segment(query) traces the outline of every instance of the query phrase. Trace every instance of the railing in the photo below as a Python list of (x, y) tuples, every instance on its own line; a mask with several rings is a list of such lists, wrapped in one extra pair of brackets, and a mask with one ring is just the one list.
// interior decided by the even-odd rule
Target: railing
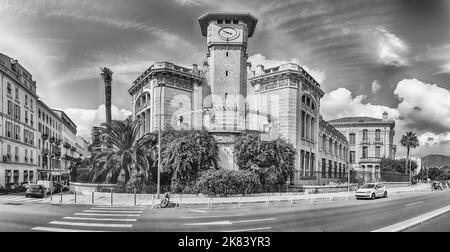
[(375, 163), (379, 162), (377, 163), (381, 162), (381, 157), (360, 157), (360, 162), (365, 163)]
[(370, 139), (368, 138), (364, 138), (361, 140), (361, 144), (364, 145), (364, 144), (369, 145), (370, 143)]

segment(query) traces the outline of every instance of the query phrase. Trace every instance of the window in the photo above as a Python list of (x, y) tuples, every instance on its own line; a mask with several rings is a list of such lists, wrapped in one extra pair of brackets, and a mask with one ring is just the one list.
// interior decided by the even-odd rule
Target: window
[(368, 138), (368, 131), (369, 130), (365, 129), (363, 131), (363, 140), (367, 140)]
[(8, 160), (11, 160), (11, 145), (7, 145), (7, 154)]
[(332, 145), (332, 140), (330, 137), (329, 142), (329, 153), (332, 154), (332, 149), (333, 145), (332, 147), (333, 143)]
[(30, 122), (32, 127), (34, 126), (34, 118), (33, 114), (30, 114), (30, 120), (31, 118)]
[(381, 140), (380, 136), (381, 134), (381, 130), (380, 129), (376, 129), (375, 133), (375, 137), (376, 139), (374, 140), (379, 141)]
[(218, 19), (217, 22), (219, 24), (223, 24), (223, 20), (222, 19)]
[(28, 111), (25, 111), (25, 123), (28, 124)]
[(30, 98), (30, 105), (32, 111), (33, 109), (33, 99)]
[(28, 96), (29, 95), (25, 94), (25, 105), (28, 105)]
[(228, 76), (228, 71), (227, 72), (226, 70), (225, 75)]
[(20, 126), (16, 125), (14, 127), (14, 139), (16, 140), (20, 140)]
[(368, 156), (368, 148), (366, 145), (364, 148), (363, 146), (362, 152), (362, 156), (363, 158), (367, 158)]
[(322, 148), (325, 153), (326, 150), (326, 135), (323, 135), (322, 140)]
[(15, 107), (14, 112), (14, 118), (18, 120), (20, 120), (20, 107), (16, 104), (14, 104), (14, 109)]
[(231, 20), (225, 20), (225, 24), (231, 24)]
[(13, 105), (11, 101), (9, 100), (8, 99), (7, 106), (7, 111), (8, 115), (13, 116)]
[(6, 122), (6, 135), (8, 138), (12, 138), (12, 124), (10, 122)]
[(334, 162), (334, 176), (336, 179), (337, 176), (337, 171), (338, 173), (337, 169), (338, 170), (337, 162)]
[(324, 159), (322, 159), (322, 172), (321, 177), (324, 178), (326, 177), (326, 160)]
[(350, 151), (350, 163), (353, 164), (355, 163), (355, 151)]
[(333, 161), (329, 160), (328, 167), (328, 177), (331, 178), (332, 178), (332, 162)]
[(380, 157), (380, 150), (381, 150), (380, 146), (376, 146), (375, 149), (375, 157)]
[(41, 119), (41, 111), (42, 110), (38, 109), (38, 119)]
[(239, 23), (238, 20), (233, 20), (233, 24), (238, 24)]
[(12, 95), (12, 88), (11, 83), (8, 82), (7, 85), (7, 93), (10, 95)]
[(226, 57), (230, 56), (229, 55), (228, 51), (227, 53), (226, 51)]
[(15, 98), (18, 99), (19, 99), (19, 90), (16, 86), (15, 91)]
[(352, 132), (349, 136), (349, 141), (351, 145), (354, 145), (356, 141), (355, 142), (356, 138), (356, 135), (353, 133)]
[(15, 159), (18, 160), (19, 160), (19, 148), (17, 147), (15, 147)]

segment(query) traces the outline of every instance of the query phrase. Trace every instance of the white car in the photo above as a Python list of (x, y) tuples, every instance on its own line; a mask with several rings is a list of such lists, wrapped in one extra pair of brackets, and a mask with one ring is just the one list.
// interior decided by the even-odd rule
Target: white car
[(356, 199), (367, 198), (374, 199), (378, 197), (382, 197), (387, 198), (388, 195), (386, 186), (380, 183), (369, 183), (365, 184), (357, 190), (356, 191), (355, 195)]

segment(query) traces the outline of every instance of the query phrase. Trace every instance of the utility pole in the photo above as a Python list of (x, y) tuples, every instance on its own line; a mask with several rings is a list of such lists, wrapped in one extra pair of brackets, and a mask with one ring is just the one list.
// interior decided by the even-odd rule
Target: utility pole
[(159, 118), (159, 123), (158, 142), (158, 166), (157, 185), (157, 197), (159, 200), (160, 196), (160, 174), (162, 170), (162, 166), (161, 149), (161, 138), (162, 118), (162, 89), (164, 85), (164, 83), (159, 83), (158, 85), (160, 88), (160, 99)]

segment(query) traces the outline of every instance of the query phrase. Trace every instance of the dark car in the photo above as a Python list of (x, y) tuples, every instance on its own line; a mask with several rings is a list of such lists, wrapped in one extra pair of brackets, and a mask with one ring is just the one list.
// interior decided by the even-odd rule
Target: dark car
[(0, 194), (7, 194), (8, 192), (8, 190), (4, 187), (0, 185)]
[(44, 186), (42, 185), (41, 185), (34, 184), (30, 185), (26, 192), (26, 197), (37, 197), (44, 198), (46, 193), (46, 190)]
[(26, 190), (26, 188), (18, 183), (10, 183), (6, 184), (6, 189), (10, 192), (16, 193), (19, 192), (25, 192)]

